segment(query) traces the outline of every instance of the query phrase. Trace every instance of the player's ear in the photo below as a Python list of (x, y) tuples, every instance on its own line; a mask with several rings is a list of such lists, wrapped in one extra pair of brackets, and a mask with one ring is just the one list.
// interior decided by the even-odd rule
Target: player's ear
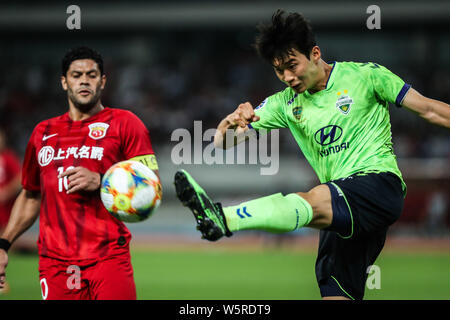
[(61, 76), (61, 84), (65, 92), (66, 90), (67, 92), (67, 80), (65, 76)]
[(321, 60), (321, 53), (320, 49), (316, 44), (311, 50), (310, 56), (310, 60), (316, 63)]
[(106, 78), (107, 79), (105, 74), (104, 73), (101, 77), (101, 89), (103, 90), (105, 86), (106, 82)]

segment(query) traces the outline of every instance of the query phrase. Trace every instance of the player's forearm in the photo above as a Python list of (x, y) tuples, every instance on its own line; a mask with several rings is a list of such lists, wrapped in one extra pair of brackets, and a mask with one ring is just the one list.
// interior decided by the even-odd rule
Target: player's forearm
[(243, 128), (239, 126), (230, 126), (229, 122), (226, 117), (224, 120), (222, 120), (217, 129), (214, 138), (214, 145), (216, 148), (227, 149), (233, 147), (241, 142), (245, 141), (246, 137), (245, 133), (248, 129), (248, 127)]
[(219, 124), (216, 130), (216, 132), (214, 138), (214, 146), (217, 148), (225, 149), (225, 142), (226, 144), (225, 135), (226, 131), (228, 127), (228, 121), (225, 119), (223, 119)]
[(450, 128), (450, 105), (440, 101), (432, 99), (427, 99), (427, 106), (428, 104), (427, 110), (422, 117), (431, 123), (449, 128)]
[(425, 97), (412, 88), (406, 94), (402, 103), (403, 106), (416, 113), (423, 118), (431, 123), (449, 128), (450, 128), (450, 105), (446, 103), (433, 99)]
[(239, 105), (237, 109), (220, 122), (215, 135), (214, 140), (214, 144), (216, 148), (227, 149), (236, 145), (244, 141), (249, 138), (246, 133), (249, 131), (248, 125), (253, 122), (260, 120), (260, 117), (255, 114), (253, 107), (248, 101)]
[(12, 243), (23, 233), (33, 225), (39, 214), (40, 205), (41, 201), (40, 193), (34, 193), (23, 189), (20, 193), (16, 200), (12, 209), (9, 221), (1, 237), (7, 240)]

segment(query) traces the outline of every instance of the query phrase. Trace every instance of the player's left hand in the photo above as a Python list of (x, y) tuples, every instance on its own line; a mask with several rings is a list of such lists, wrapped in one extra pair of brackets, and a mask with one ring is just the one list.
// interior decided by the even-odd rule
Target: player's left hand
[(93, 172), (86, 168), (82, 167), (75, 167), (75, 168), (67, 170), (58, 176), (58, 178), (62, 178), (67, 177), (69, 184), (68, 182), (67, 194), (69, 194), (81, 191), (94, 191), (99, 189), (101, 182), (100, 174), (96, 172)]

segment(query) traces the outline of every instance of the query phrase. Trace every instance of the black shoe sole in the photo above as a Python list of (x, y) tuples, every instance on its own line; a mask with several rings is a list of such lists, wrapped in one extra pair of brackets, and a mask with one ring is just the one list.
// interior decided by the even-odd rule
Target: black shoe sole
[(174, 182), (177, 196), (184, 206), (188, 207), (192, 212), (197, 223), (197, 228), (202, 234), (202, 238), (206, 239), (210, 241), (215, 241), (219, 239), (224, 235), (220, 228), (204, 213), (201, 203), (194, 189), (183, 172), (178, 171), (175, 175)]

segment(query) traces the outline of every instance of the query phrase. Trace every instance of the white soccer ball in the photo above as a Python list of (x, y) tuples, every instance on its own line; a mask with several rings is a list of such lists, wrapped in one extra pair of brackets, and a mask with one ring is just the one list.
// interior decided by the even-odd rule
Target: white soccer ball
[(143, 164), (136, 161), (126, 160), (115, 164), (108, 169), (102, 179), (100, 191), (100, 195), (104, 206), (113, 216), (122, 221), (127, 222), (140, 222), (150, 217), (160, 205), (162, 196), (162, 190), (160, 182), (157, 176), (153, 171)]

